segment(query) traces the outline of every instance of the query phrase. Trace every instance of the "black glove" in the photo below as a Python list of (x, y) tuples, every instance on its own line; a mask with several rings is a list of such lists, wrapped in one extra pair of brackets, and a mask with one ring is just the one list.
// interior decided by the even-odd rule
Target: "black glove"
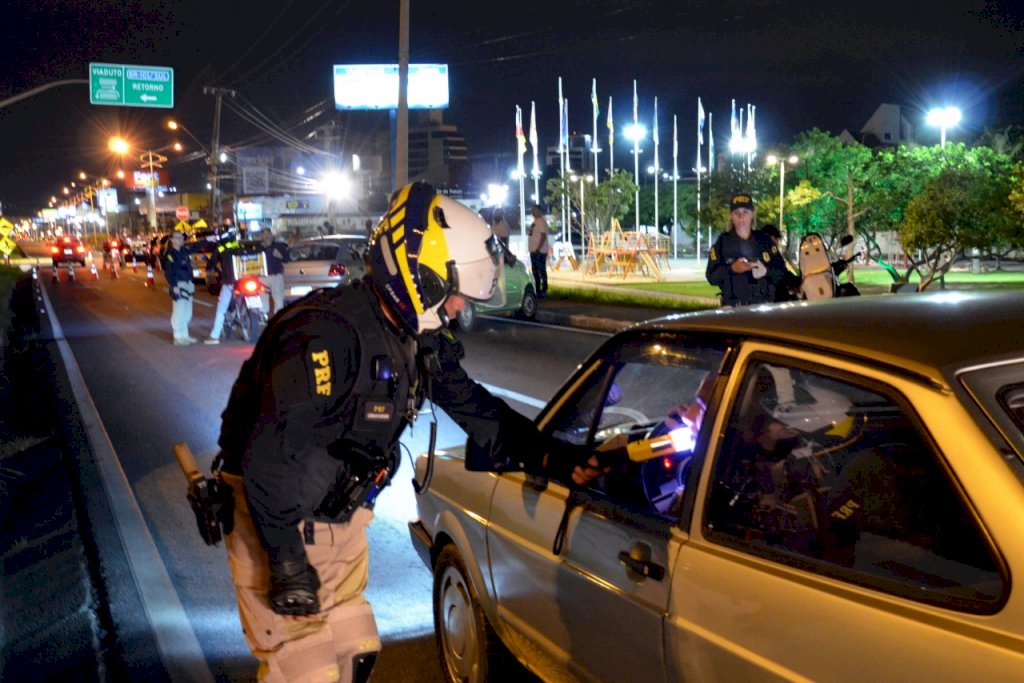
[[(619, 450), (612, 452), (604, 452), (597, 450), (590, 446), (584, 446), (569, 444), (553, 439), (549, 442), (547, 450), (546, 473), (551, 477), (556, 479), (570, 488), (581, 488), (587, 486), (592, 480), (605, 473), (610, 466), (621, 461), (622, 457)], [(572, 478), (577, 466), (581, 468), (584, 481), (576, 481)], [(592, 458), (597, 459), (597, 466), (590, 462)]]
[(317, 592), (321, 584), (315, 569), (305, 559), (300, 559), (270, 562), (270, 586), (268, 596), (273, 611), (281, 615), (304, 616), (316, 615), (320, 609)]

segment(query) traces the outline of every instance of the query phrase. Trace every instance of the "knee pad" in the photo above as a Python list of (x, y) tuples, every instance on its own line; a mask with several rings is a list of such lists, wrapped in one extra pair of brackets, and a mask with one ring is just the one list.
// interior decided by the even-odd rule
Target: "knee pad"
[(331, 609), (327, 617), (333, 637), (336, 657), (342, 681), (351, 681), (355, 683), (365, 683), (369, 677), (381, 648), (381, 643), (371, 606), (366, 603), (341, 605)]

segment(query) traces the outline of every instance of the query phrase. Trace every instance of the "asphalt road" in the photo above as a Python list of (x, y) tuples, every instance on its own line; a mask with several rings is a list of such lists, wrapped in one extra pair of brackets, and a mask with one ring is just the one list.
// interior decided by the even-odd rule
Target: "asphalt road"
[[(241, 363), (248, 357), (252, 347), (237, 340), (214, 346), (173, 347), (169, 323), (170, 301), (159, 273), (154, 287), (147, 287), (144, 269), (114, 280), (102, 273), (98, 279), (90, 279), (88, 269), (79, 268), (75, 282), (51, 283), (48, 267), (40, 272), (55, 317), (77, 364), (100, 423), (92, 426), (104, 432), (156, 548), (156, 561), (169, 578), (181, 606), (183, 624), (194, 634), (209, 672), (195, 680), (254, 681), (256, 667), (242, 640), (224, 550), (203, 545), (185, 498), (185, 482), (170, 450), (174, 442), (186, 441), (202, 466), (207, 468), (214, 454), (221, 413)], [(382, 495), (370, 530), (371, 570), (369, 595), (386, 645), (373, 679), (387, 681), (442, 681), (432, 634), (431, 577), (411, 548), (406, 525), (416, 512), (407, 461), (387, 492)], [(471, 374), (508, 399), (512, 405), (531, 417), (584, 357), (597, 347), (607, 335), (506, 320), (482, 320), (478, 330), (462, 336), (467, 349), (466, 367)], [(212, 322), (213, 298), (201, 292), (196, 300), (193, 336), (204, 337)], [(412, 455), (425, 450), (431, 414), (427, 411), (402, 441)], [(438, 410), (439, 446), (460, 443), (465, 436)]]

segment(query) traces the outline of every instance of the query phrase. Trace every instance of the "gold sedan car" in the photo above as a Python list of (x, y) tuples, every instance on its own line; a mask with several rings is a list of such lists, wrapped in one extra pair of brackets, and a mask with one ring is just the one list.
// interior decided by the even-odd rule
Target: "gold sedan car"
[[(1017, 680), (1024, 671), (1024, 594), (1017, 581), (1024, 569), (1024, 295), (943, 293), (795, 303), (667, 317), (618, 333), (584, 363), (537, 418), (540, 429), (567, 442), (596, 448), (606, 441), (628, 442), (607, 473), (583, 489), (521, 473), (466, 472), (460, 447), (435, 456), (431, 483), (417, 498), (419, 519), (410, 524), (412, 539), (434, 575), (435, 627), (446, 679), (482, 681), (507, 649), (544, 680), (661, 681), (968, 681)], [(428, 462), (421, 455), (416, 472), (422, 479)]]

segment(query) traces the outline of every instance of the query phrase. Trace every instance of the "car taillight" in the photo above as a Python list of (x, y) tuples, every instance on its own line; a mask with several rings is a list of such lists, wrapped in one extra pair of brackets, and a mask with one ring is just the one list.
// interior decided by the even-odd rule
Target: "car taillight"
[(55, 255), (59, 253), (59, 248), (55, 245), (51, 247), (51, 253)]
[(70, 244), (71, 240), (69, 237), (65, 237), (64, 236), (63, 241), (65, 244)]
[(112, 240), (111, 242), (111, 246), (112, 248), (116, 248), (120, 245), (119, 244), (117, 240)]
[(345, 265), (336, 263), (331, 265), (328, 272), (328, 276), (344, 276), (346, 273)]
[(84, 246), (83, 245), (79, 245), (74, 249), (77, 253), (81, 254), (85, 252)]

